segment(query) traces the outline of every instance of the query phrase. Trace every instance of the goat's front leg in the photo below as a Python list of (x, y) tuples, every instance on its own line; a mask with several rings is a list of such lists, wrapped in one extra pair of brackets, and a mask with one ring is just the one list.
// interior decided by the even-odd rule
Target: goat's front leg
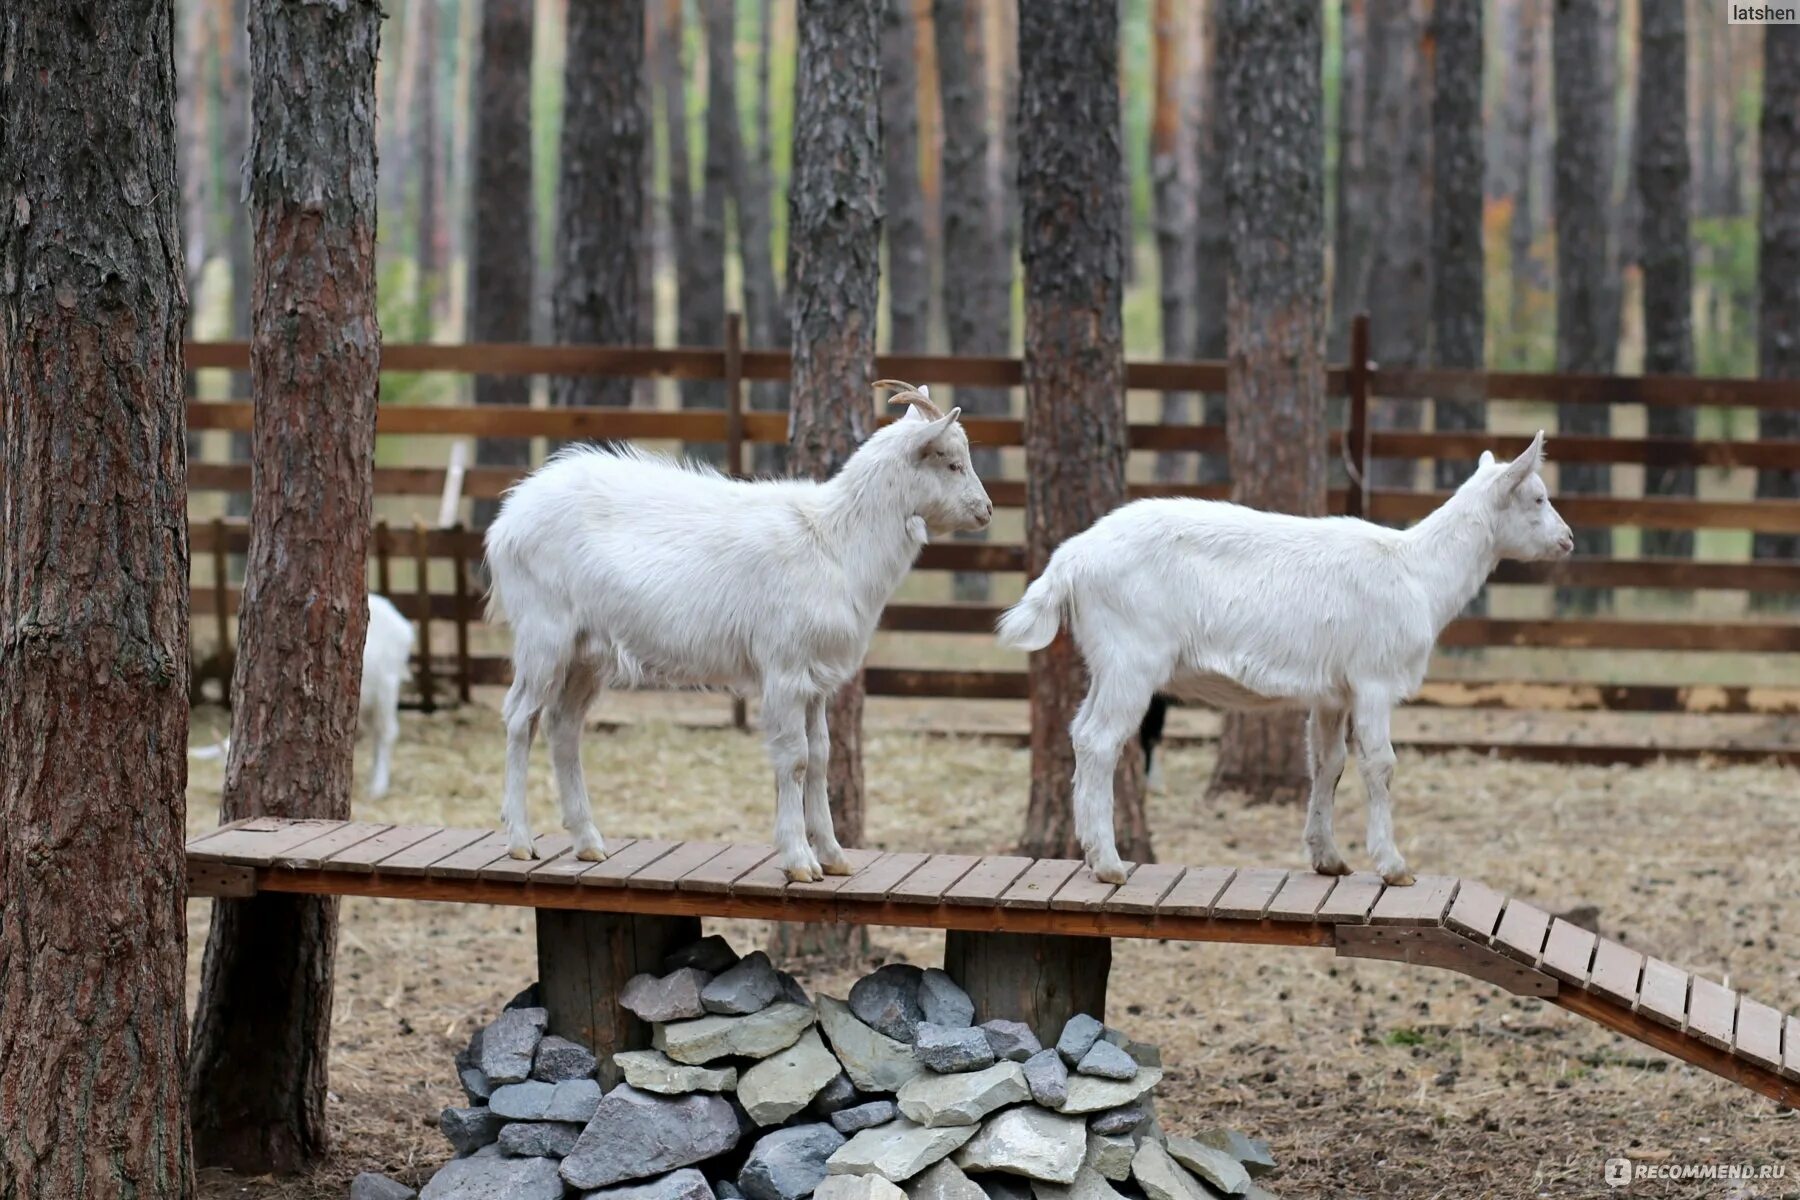
[(1098, 879), (1111, 883), (1124, 884), (1128, 872), (1117, 851), (1114, 828), (1113, 793), (1115, 771), (1123, 744), (1136, 732), (1153, 692), (1149, 684), (1138, 688), (1123, 680), (1097, 675), (1070, 728), (1075, 758), (1073, 806), (1077, 835), (1087, 861)]
[(827, 717), (830, 696), (820, 695), (807, 700), (806, 709), (807, 764), (804, 791), (805, 826), (808, 840), (824, 873), (830, 875), (847, 875), (852, 873), (850, 864), (836, 838), (828, 793), (830, 745)]
[(782, 868), (790, 881), (803, 882), (823, 880), (823, 870), (807, 840), (804, 816), (804, 794), (807, 776), (806, 690), (775, 682), (765, 684), (762, 704), (767, 752), (774, 770), (777, 791), (775, 841)]
[(580, 737), (587, 713), (599, 687), (593, 673), (571, 668), (568, 678), (544, 714), (545, 736), (549, 746), (565, 830), (571, 835), (576, 859), (601, 862), (606, 856), (604, 841), (593, 821), (580, 753)]
[(514, 859), (528, 860), (536, 857), (527, 818), (527, 782), (530, 748), (537, 730), (539, 703), (537, 695), (521, 680), (516, 680), (509, 691), (503, 710), (507, 734), (502, 819), (508, 838), (509, 855)]
[(1368, 823), (1367, 846), (1377, 870), (1389, 885), (1409, 886), (1415, 881), (1395, 843), (1391, 812), (1390, 787), (1396, 761), (1390, 738), (1391, 699), (1385, 694), (1357, 696), (1354, 713), (1354, 731), (1360, 768), (1368, 795)]
[(374, 705), (374, 756), (367, 796), (372, 800), (384, 797), (390, 786), (392, 756), (398, 737), (397, 704), (397, 680), (393, 687), (379, 686)]
[(1343, 875), (1350, 871), (1337, 846), (1334, 833), (1334, 798), (1346, 759), (1347, 709), (1314, 708), (1310, 713), (1307, 732), (1311, 788), (1304, 838), (1305, 845), (1313, 870), (1322, 874)]

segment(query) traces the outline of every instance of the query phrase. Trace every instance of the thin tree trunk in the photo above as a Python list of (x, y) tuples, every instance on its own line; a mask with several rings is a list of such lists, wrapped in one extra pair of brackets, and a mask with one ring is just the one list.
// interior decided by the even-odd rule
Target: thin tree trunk
[[(1610, 246), (1610, 124), (1602, 113), (1612, 98), (1602, 90), (1600, 11), (1592, 0), (1555, 0), (1552, 35), (1556, 111), (1555, 192), (1557, 319), (1557, 369), (1562, 372), (1611, 373), (1616, 366), (1617, 324), (1609, 321), (1608, 274), (1612, 260)], [(1610, 492), (1610, 468), (1602, 464), (1563, 464), (1558, 473), (1559, 491), (1573, 495)], [(1561, 433), (1606, 434), (1610, 428), (1610, 411), (1602, 404), (1559, 404), (1558, 429)], [(1558, 588), (1558, 608), (1592, 612), (1610, 604), (1610, 593), (1590, 588)], [(1611, 552), (1612, 538), (1610, 529), (1575, 529), (1576, 554), (1603, 557)]]
[[(1180, 360), (1193, 358), (1194, 312), (1194, 178), (1191, 131), (1184, 128), (1182, 94), (1184, 41), (1174, 0), (1156, 0), (1153, 17), (1155, 98), (1151, 126), (1150, 161), (1159, 270), (1159, 304), (1163, 358)], [(1161, 399), (1160, 421), (1171, 426), (1192, 423), (1193, 396), (1185, 392), (1164, 392)], [(1179, 482), (1186, 475), (1190, 457), (1186, 452), (1164, 451), (1156, 456), (1155, 473), (1159, 482)]]
[[(253, 133), (249, 179), (256, 248), (252, 356), (256, 400), (250, 545), (233, 690), (233, 727), (221, 811), (225, 821), (255, 815), (347, 819), (367, 606), (365, 579), (380, 344), (375, 302), (375, 74), (381, 15), (377, 0), (318, 6), (254, 0), (251, 10)], [(247, 1173), (299, 1171), (322, 1158), (329, 1142), (325, 1106), (337, 906), (335, 898), (265, 894), (216, 901), (195, 1020), (189, 1090), (197, 1162)]]
[[(219, 118), (214, 115), (210, 72), (213, 13), (211, 4), (187, 4), (178, 16), (182, 47), (182, 65), (177, 102), (177, 167), (181, 199), (180, 209), (186, 291), (191, 301), (198, 297), (209, 252), (213, 216), (217, 206), (214, 195), (217, 175), (212, 157), (212, 128)], [(200, 304), (191, 304), (188, 315), (193, 317)]]
[[(1687, 50), (1685, 0), (1640, 0), (1640, 83), (1637, 92), (1635, 188), (1640, 218), (1638, 246), (1643, 278), (1644, 374), (1692, 375), (1695, 369), (1692, 313), (1691, 172), (1688, 143)], [(1651, 464), (1645, 470), (1645, 494), (1653, 496), (1695, 496), (1696, 468)], [(1647, 410), (1648, 433), (1654, 437), (1694, 438), (1696, 429), (1694, 408), (1651, 405)], [(1691, 558), (1695, 537), (1690, 530), (1644, 529), (1641, 550), (1646, 555)]]
[[(1431, 316), (1432, 362), (1438, 367), (1475, 369), (1483, 366), (1485, 334), (1485, 272), (1482, 223), (1486, 170), (1481, 118), (1483, 50), (1482, 9), (1476, 4), (1441, 3), (1433, 7), (1429, 82), (1432, 98), (1431, 118), (1432, 284)], [(1481, 430), (1485, 427), (1485, 406), (1481, 398), (1437, 398), (1432, 407), (1437, 431)], [(1473, 462), (1441, 459), (1435, 463), (1435, 485), (1441, 490), (1453, 490), (1471, 473)]]
[[(695, 268), (693, 306), (693, 334), (701, 345), (723, 345), (726, 307), (725, 288), (728, 205), (732, 185), (731, 154), (737, 138), (734, 64), (728, 0), (702, 0), (702, 19), (709, 31), (705, 40), (706, 66), (705, 146), (701, 195), (694, 228)], [(684, 408), (722, 409), (725, 405), (724, 386), (716, 381), (694, 381), (682, 389)], [(684, 450), (689, 456), (722, 466), (724, 459), (723, 444), (684, 442)], [(712, 36), (710, 26), (724, 17), (724, 36)]]
[(928, 353), (930, 348), (930, 267), (925, 240), (923, 195), (921, 191), (915, 63), (916, 37), (910, 11), (911, 0), (884, 0), (882, 43), (882, 127), (884, 160), (889, 328), (889, 348), (896, 353)]
[[(1234, 500), (1259, 509), (1316, 515), (1324, 513), (1326, 493), (1324, 250), (1323, 103), (1320, 73), (1323, 23), (1318, 5), (1307, 0), (1223, 0), (1228, 144), (1230, 447)], [(1308, 792), (1303, 714), (1227, 714), (1210, 793), (1243, 793), (1260, 800), (1298, 803)]]
[[(645, 174), (640, 182), (640, 251), (638, 255), (638, 333), (645, 345), (658, 345), (656, 284), (660, 260), (666, 247), (659, 239), (659, 210), (656, 187), (658, 172), (655, 131), (656, 117), (654, 81), (660, 34), (660, 17), (654, 2), (646, 0), (642, 60), (646, 68), (640, 71), (640, 107), (644, 118)], [(632, 406), (652, 410), (657, 404), (658, 379), (644, 375), (632, 381)]]
[[(1116, 7), (1077, 0), (1029, 0), (1019, 10), (1021, 250), (1025, 271), (1025, 445), (1027, 461), (1026, 549), (1030, 575), (1041, 574), (1057, 546), (1125, 501), (1128, 446), (1125, 402), (1122, 306), (1124, 259)], [(1020, 852), (1035, 857), (1080, 857), (1072, 809), (1073, 754), (1068, 727), (1087, 689), (1086, 673), (1072, 638), (1061, 636), (1031, 658), (1031, 788)], [(1140, 862), (1152, 858), (1139, 754), (1122, 753), (1116, 774), (1114, 812), (1121, 855)]]
[[(793, 169), (789, 193), (789, 300), (793, 370), (789, 452), (794, 474), (823, 480), (840, 469), (875, 426), (870, 370), (874, 360), (882, 217), (882, 155), (880, 117), (881, 0), (799, 0)], [(864, 838), (864, 792), (861, 737), (863, 690), (860, 676), (842, 689), (829, 706), (830, 758), (828, 787), (833, 821), (841, 844), (858, 847)], [(850, 956), (866, 945), (866, 934), (849, 925), (782, 927), (787, 951), (812, 950)]]
[[(692, 157), (688, 136), (687, 95), (688, 79), (685, 58), (685, 20), (683, 0), (664, 0), (660, 60), (657, 71), (663, 98), (665, 130), (668, 141), (668, 199), (671, 235), (674, 243), (676, 271), (677, 344), (687, 346), (706, 345), (705, 305), (706, 271), (717, 271), (719, 263), (708, 269), (700, 251), (692, 182)], [(705, 408), (715, 387), (707, 381), (686, 381), (678, 385), (683, 408)]]
[[(219, 115), (222, 162), (225, 251), (229, 270), (231, 336), (238, 341), (250, 339), (253, 277), (251, 233), (243, 187), (243, 172), (249, 148), (250, 91), (247, 0), (223, 0), (220, 5), (229, 24), (219, 39), (225, 51), (219, 58)], [(252, 454), (250, 434), (233, 431), (229, 438), (231, 462), (248, 463)], [(252, 398), (249, 372), (234, 372), (231, 377), (231, 399), (241, 401)], [(249, 513), (249, 493), (233, 491), (227, 497), (227, 515), (242, 517)], [(241, 578), (243, 556), (231, 555), (233, 576)]]
[(0, 611), (0, 1115), (0, 1195), (26, 1200), (97, 1196), (182, 1200), (194, 1186), (184, 1095), (186, 938), (184, 833), (189, 666), (189, 603), (182, 339), (187, 310), (180, 236), (174, 6), (167, 0), (119, 0), (101, 5), (44, 0), (9, 7), (0, 25), (0, 177), (7, 182), (6, 220), (0, 223)]
[[(469, 337), (476, 342), (531, 342), (537, 242), (532, 154), (531, 83), (535, 19), (534, 0), (482, 0), (479, 39), (479, 105), (474, 124), (473, 230), (470, 257)], [(525, 375), (482, 375), (474, 380), (474, 401), (479, 405), (530, 406), (532, 381)], [(530, 466), (530, 439), (480, 437), (475, 444), (476, 465), (522, 469)], [(499, 508), (496, 500), (478, 499), (474, 503), (474, 526), (485, 529)]]
[(1522, 363), (1524, 340), (1528, 328), (1530, 295), (1540, 282), (1532, 256), (1534, 224), (1534, 152), (1536, 100), (1539, 83), (1538, 67), (1543, 0), (1517, 0), (1517, 29), (1514, 55), (1509, 69), (1507, 101), (1511, 159), (1507, 173), (1512, 203), (1508, 226), (1509, 278), (1509, 336)]
[[(1765, 67), (1760, 135), (1761, 197), (1759, 236), (1759, 373), (1764, 379), (1800, 379), (1800, 25), (1770, 25), (1765, 31)], [(1800, 500), (1800, 469), (1760, 469), (1756, 483), (1757, 499)], [(1765, 440), (1800, 440), (1800, 411), (1763, 408), (1758, 417), (1758, 436)], [(1754, 537), (1752, 554), (1755, 559), (1800, 559), (1800, 535), (1760, 533)], [(1794, 597), (1769, 598), (1785, 608), (1794, 606)]]
[(1338, 125), (1329, 353), (1335, 362), (1348, 357), (1351, 321), (1365, 309), (1375, 221), (1373, 196), (1368, 175), (1369, 76), (1368, 71), (1369, 16), (1367, 0), (1340, 0), (1340, 31), (1342, 50), (1339, 77)]
[[(758, 348), (781, 348), (789, 335), (780, 284), (773, 266), (773, 246), (771, 106), (772, 31), (774, 19), (771, 0), (761, 0), (758, 27), (758, 42), (753, 113), (754, 140), (743, 160), (736, 202), (744, 277), (745, 317), (750, 344)], [(787, 408), (787, 386), (780, 381), (758, 381), (750, 387), (750, 408), (759, 411), (778, 411)], [(773, 443), (757, 443), (752, 461), (755, 471), (776, 476), (784, 470), (785, 446)]]
[[(647, 169), (648, 116), (643, 107), (644, 0), (615, 0), (603, 5), (579, 3), (569, 6), (565, 76), (565, 110), (581, 119), (565, 119), (561, 135), (553, 306), (554, 340), (561, 344), (633, 344), (641, 341), (638, 255), (644, 250), (635, 234), (641, 227), (642, 179)], [(633, 382), (627, 377), (553, 377), (549, 401), (556, 406), (630, 406)]]
[(418, 54), (411, 65), (416, 72), (413, 99), (417, 109), (412, 128), (415, 144), (411, 155), (417, 188), (415, 212), (415, 258), (416, 270), (412, 337), (421, 341), (431, 341), (443, 282), (442, 248), (437, 235), (441, 224), (439, 178), (441, 152), (438, 102), (439, 0), (410, 0), (420, 6), (417, 47), (408, 46), (409, 54)]
[[(1196, 157), (1195, 267), (1194, 284), (1195, 328), (1193, 350), (1198, 359), (1215, 361), (1225, 359), (1227, 346), (1227, 281), (1230, 250), (1226, 208), (1226, 123), (1221, 13), (1222, 0), (1209, 0), (1206, 8), (1199, 87), (1201, 108)], [(1229, 477), (1226, 455), (1203, 453), (1199, 458), (1198, 483), (1221, 483)], [(1204, 426), (1219, 427), (1226, 425), (1226, 396), (1211, 392), (1202, 397), (1201, 416)]]

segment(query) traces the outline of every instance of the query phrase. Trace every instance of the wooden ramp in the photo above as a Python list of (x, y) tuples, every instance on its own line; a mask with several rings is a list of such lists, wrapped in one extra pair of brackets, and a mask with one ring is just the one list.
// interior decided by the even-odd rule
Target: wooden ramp
[(229, 824), (188, 843), (189, 895), (244, 897), (260, 891), (381, 897), (672, 916), (704, 916), (1100, 937), (1127, 937), (1333, 948), (1338, 955), (1445, 967), (1561, 1007), (1790, 1106), (1800, 1107), (1800, 1020), (1468, 880), (1426, 875), (1410, 888), (1389, 888), (1373, 875), (1334, 877), (1280, 869), (1140, 864), (1122, 886), (1104, 885), (1074, 861), (852, 850), (856, 874), (808, 884), (787, 884), (769, 846), (615, 838), (603, 863), (576, 861), (563, 834), (538, 838), (539, 859), (525, 863), (507, 858), (503, 835), (493, 831), (359, 822), (257, 819)]

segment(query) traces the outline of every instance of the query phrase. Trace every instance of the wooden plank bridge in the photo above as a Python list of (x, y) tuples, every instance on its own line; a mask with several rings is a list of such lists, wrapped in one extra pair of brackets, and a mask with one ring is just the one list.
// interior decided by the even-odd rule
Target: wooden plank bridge
[[(1079, 939), (1144, 938), (1329, 948), (1341, 956), (1381, 959), (1456, 970), (1521, 995), (1537, 997), (1795, 1108), (1800, 1106), (1800, 1019), (1469, 880), (1425, 875), (1409, 888), (1388, 887), (1374, 875), (1329, 876), (1279, 869), (1139, 864), (1122, 886), (1100, 883), (1077, 861), (851, 850), (855, 874), (802, 885), (786, 882), (770, 846), (615, 838), (603, 863), (576, 860), (565, 834), (541, 836), (536, 861), (513, 860), (500, 832), (415, 825), (259, 818), (228, 824), (187, 844), (190, 896), (248, 897), (263, 892), (361, 896), (503, 905), (692, 920), (701, 916), (938, 928), (970, 935), (1030, 935)], [(595, 1007), (617, 1008), (609, 995)]]

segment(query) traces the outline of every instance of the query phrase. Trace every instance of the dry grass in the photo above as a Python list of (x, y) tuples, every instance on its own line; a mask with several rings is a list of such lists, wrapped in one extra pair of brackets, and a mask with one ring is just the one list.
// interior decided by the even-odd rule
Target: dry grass
[[(1175, 1130), (1220, 1120), (1271, 1139), (1284, 1167), (1273, 1181), (1285, 1196), (1602, 1196), (1601, 1163), (1618, 1152), (1683, 1161), (1791, 1162), (1800, 1127), (1796, 1114), (1556, 1010), (1446, 972), (1330, 957), (1322, 951), (1123, 941), (1116, 944), (1108, 1016), (1137, 1036), (1160, 1043), (1171, 1069), (1162, 1090), (1161, 1116)], [(1732, 984), (1786, 1011), (1800, 1010), (1799, 781), (1780, 769), (1675, 764), (1635, 769), (1578, 768), (1403, 755), (1397, 783), (1400, 839), (1416, 868), (1465, 874), (1544, 905), (1598, 904), (1605, 933)], [(420, 1181), (445, 1154), (434, 1114), (457, 1097), (449, 1059), (463, 1039), (533, 975), (532, 915), (521, 910), (350, 899), (344, 909), (331, 1071), (335, 1151), (314, 1177), (282, 1182), (208, 1176), (201, 1194), (291, 1200), (344, 1196), (350, 1174), (369, 1168)], [(772, 801), (757, 740), (732, 732), (649, 724), (587, 738), (586, 764), (605, 830), (688, 837), (763, 837)], [(1027, 753), (987, 742), (872, 730), (866, 744), (872, 845), (980, 853), (1011, 845), (1024, 817)], [(492, 819), (503, 773), (498, 718), (481, 706), (432, 718), (407, 714), (395, 766), (396, 795), (359, 813), (381, 819), (486, 825)], [(1299, 812), (1199, 800), (1211, 763), (1209, 750), (1174, 748), (1167, 763), (1174, 793), (1152, 800), (1158, 855), (1169, 862), (1297, 864)], [(874, 929), (878, 957), (932, 963), (941, 953), (941, 935)], [(219, 764), (196, 764), (190, 794), (194, 830), (214, 821)], [(1361, 786), (1347, 779), (1338, 824), (1357, 863)], [(541, 750), (533, 767), (534, 820), (551, 827), (550, 786)], [(190, 906), (191, 986), (196, 986), (208, 908)], [(740, 948), (767, 942), (767, 926), (721, 922)], [(850, 974), (801, 970), (806, 982), (841, 995)], [(1633, 1189), (1630, 1195), (1728, 1195), (1687, 1185)], [(1739, 1195), (1794, 1194), (1800, 1162), (1783, 1185)]]

